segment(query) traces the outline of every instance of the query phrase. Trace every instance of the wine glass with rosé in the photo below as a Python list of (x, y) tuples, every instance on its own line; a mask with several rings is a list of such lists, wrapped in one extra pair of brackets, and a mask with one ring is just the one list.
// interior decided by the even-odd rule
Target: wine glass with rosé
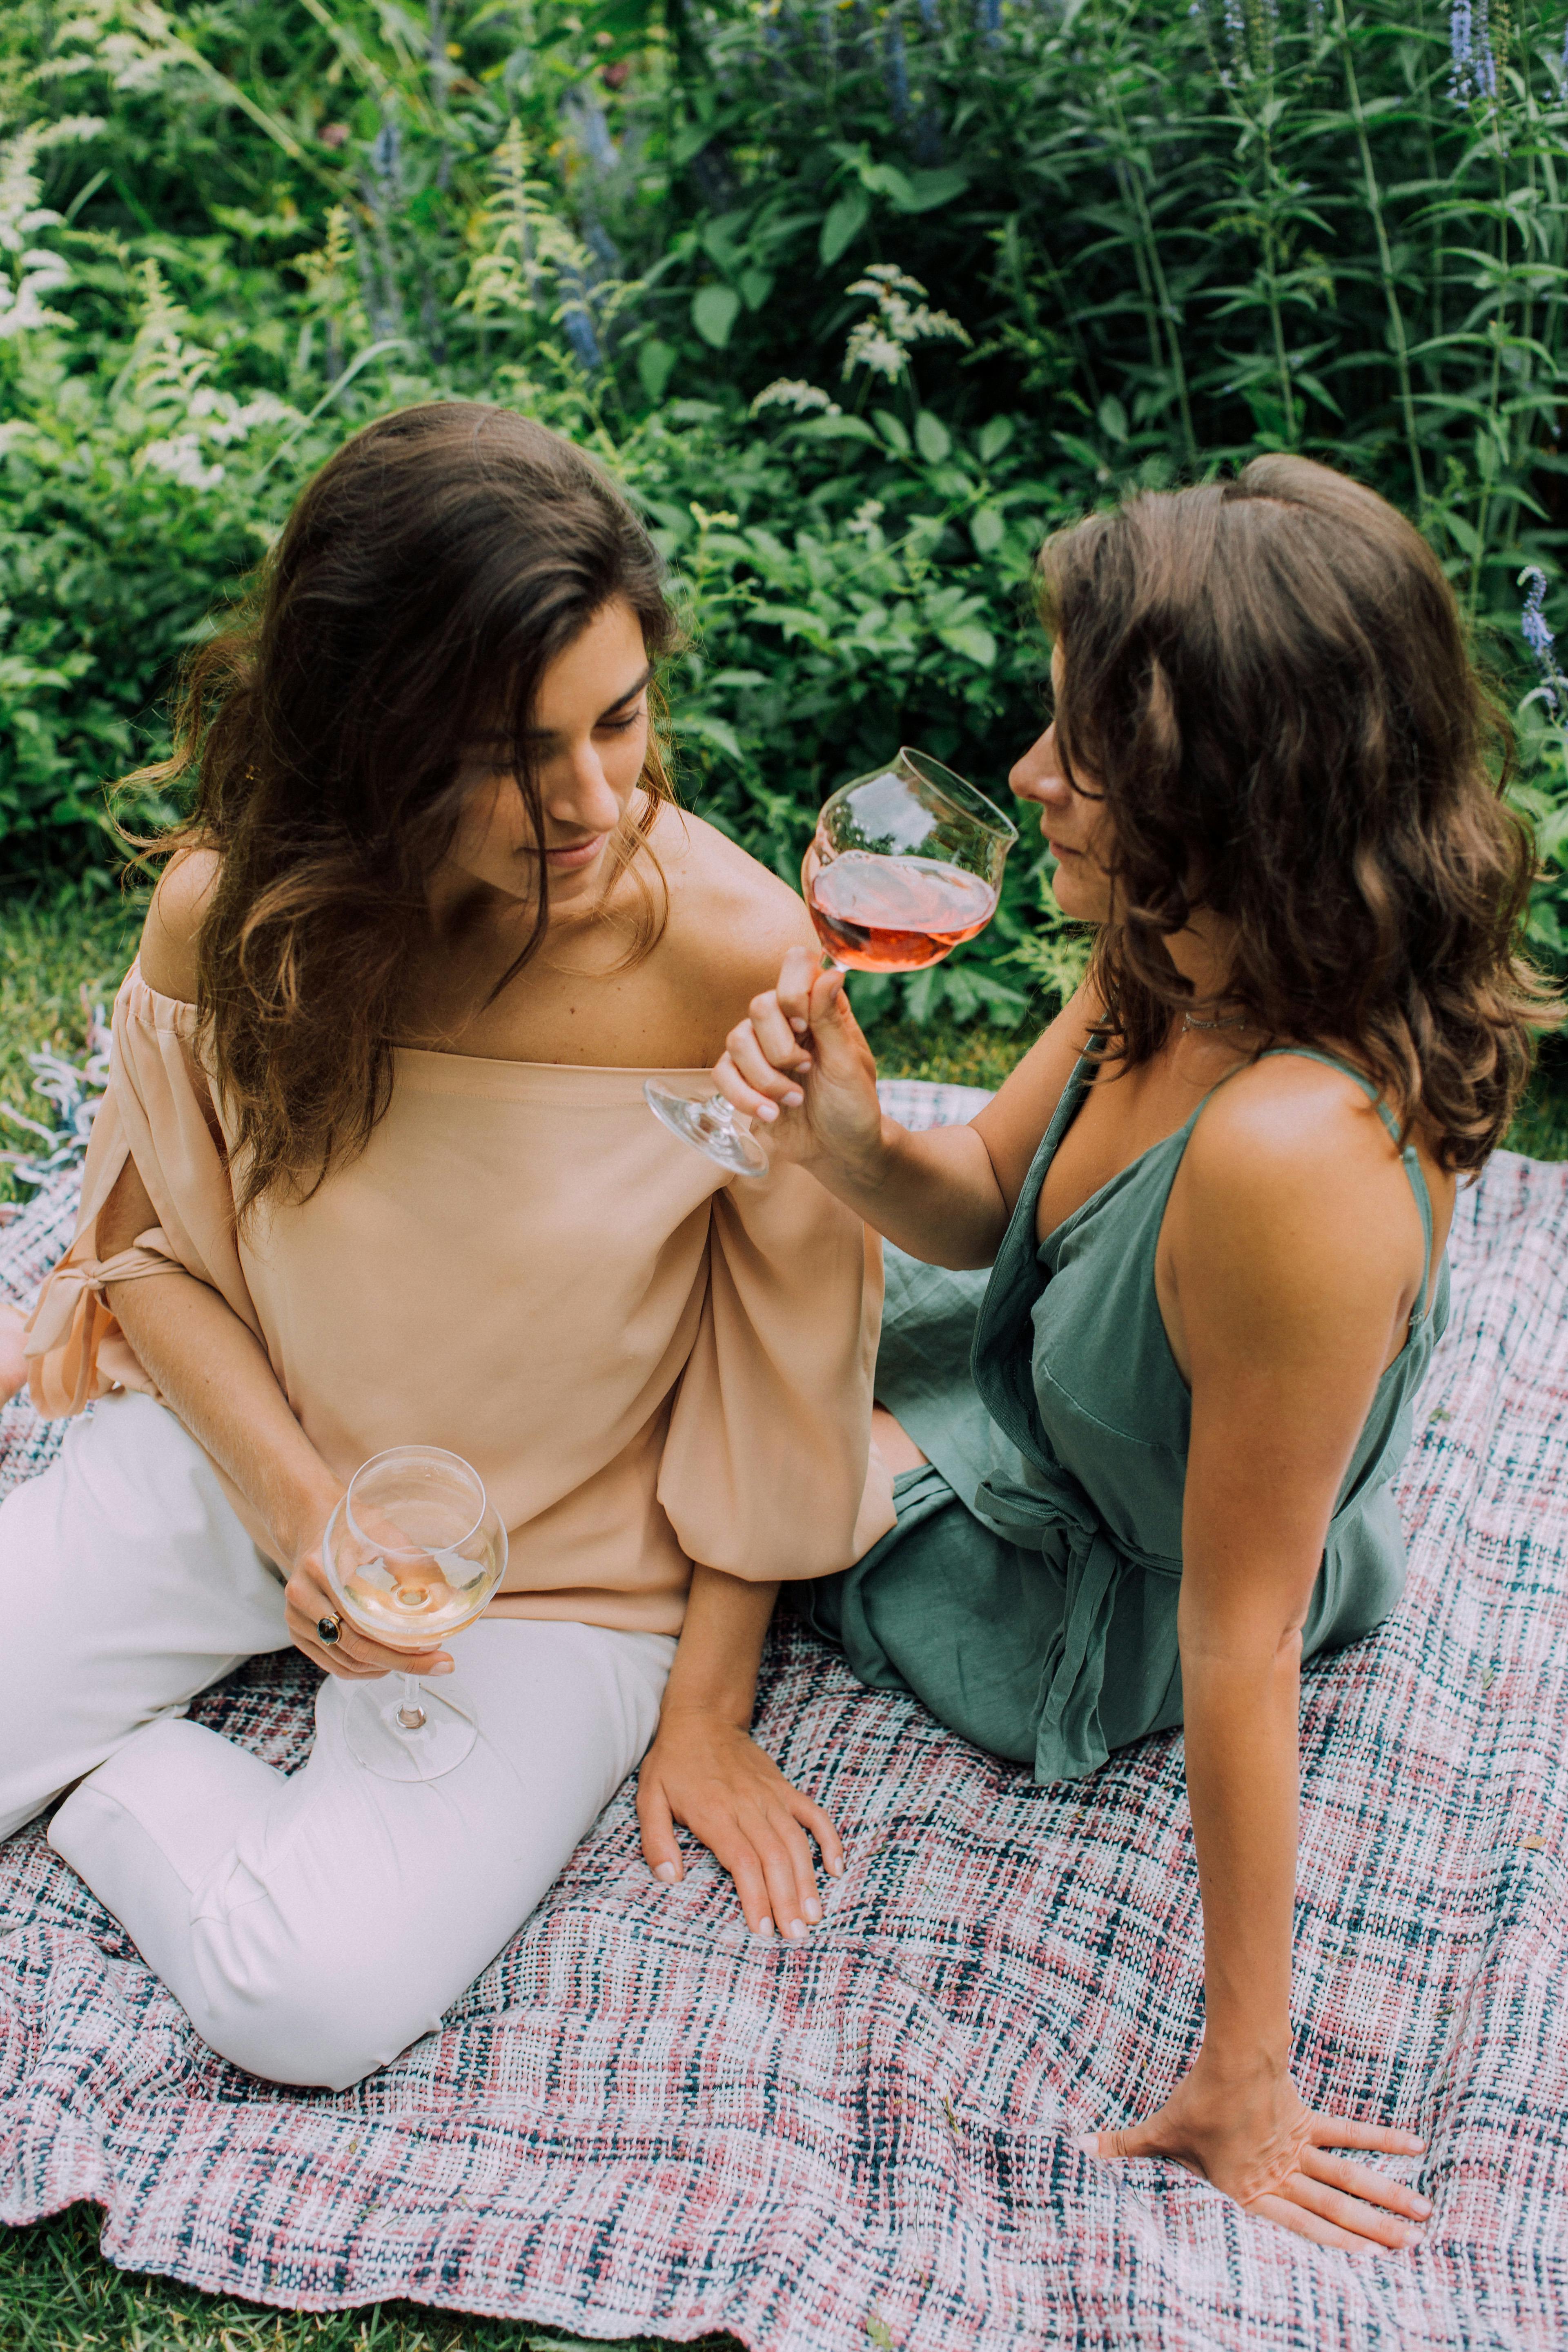
[[(967, 782), (924, 752), (905, 747), (886, 766), (846, 782), (826, 801), (802, 865), (802, 891), (825, 952), (823, 968), (889, 974), (915, 972), (938, 962), (986, 927), (998, 904), (1006, 854), (1019, 836), (1011, 820)], [(644, 1097), (664, 1124), (732, 1173), (760, 1177), (770, 1162), (750, 1127), (706, 1078), (647, 1080)]]
[[(477, 1473), (461, 1456), (437, 1446), (401, 1445), (374, 1455), (356, 1471), (327, 1525), (322, 1551), (324, 1570), (339, 1608), (356, 1627), (387, 1648), (415, 1654), (428, 1651), (479, 1616), (506, 1571), (507, 1533)], [(431, 1781), (455, 1768), (471, 1751), (479, 1733), (475, 1716), (453, 1696), (430, 1691), (412, 1672), (357, 1683), (346, 1705), (345, 1737), (356, 1761), (381, 1777), (406, 1781)]]

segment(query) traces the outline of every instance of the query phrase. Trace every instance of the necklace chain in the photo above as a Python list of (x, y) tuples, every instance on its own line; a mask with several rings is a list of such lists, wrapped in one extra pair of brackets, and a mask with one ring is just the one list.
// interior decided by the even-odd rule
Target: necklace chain
[(1183, 1018), (1183, 1025), (1185, 1030), (1205, 1031), (1214, 1031), (1226, 1028), (1247, 1025), (1247, 1017), (1245, 1013), (1211, 1020), (1204, 1020), (1184, 1012)]

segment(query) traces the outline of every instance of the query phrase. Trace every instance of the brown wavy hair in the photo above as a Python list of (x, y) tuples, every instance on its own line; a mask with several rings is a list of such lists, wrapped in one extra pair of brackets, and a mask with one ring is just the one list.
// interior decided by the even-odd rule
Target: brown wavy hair
[(1226, 482), (1137, 496), (1056, 536), (1041, 553), (1042, 616), (1065, 656), (1057, 738), (1066, 775), (1079, 768), (1112, 819), (1111, 915), (1099, 936), (1090, 973), (1105, 1004), (1099, 1050), (1132, 1066), (1152, 1057), (1194, 997), (1164, 945), (1202, 908), (1235, 927), (1235, 959), (1223, 995), (1269, 1044), (1314, 1044), (1348, 1055), (1373, 1078), (1404, 1130), (1421, 1120), (1445, 1168), (1477, 1170), (1501, 1138), (1530, 1075), (1533, 1032), (1560, 1017), (1553, 993), (1520, 955), (1521, 922), (1536, 864), (1529, 827), (1503, 798), (1512, 746), (1507, 719), (1476, 672), (1450, 583), (1419, 532), (1373, 490), (1308, 459), (1270, 455)]
[[(654, 658), (677, 641), (659, 557), (625, 496), (593, 460), (561, 436), (505, 409), (457, 401), (409, 407), (358, 431), (307, 486), (237, 617), (189, 660), (177, 706), (174, 758), (128, 782), (196, 785), (190, 817), (153, 845), (159, 855), (196, 845), (218, 856), (196, 943), (198, 1034), (233, 1138), (238, 1213), (275, 1187), (306, 1199), (333, 1166), (362, 1150), (389, 1103), (409, 951), (427, 923), (426, 881), (452, 840), (463, 803), (455, 781), (478, 736), (500, 736), (536, 832), (543, 837), (539, 788), (526, 729), (545, 668), (613, 599), (631, 605)], [(615, 841), (616, 874), (646, 851), (645, 834), (670, 788), (657, 734), (651, 730), (643, 808)], [(492, 992), (492, 1001), (534, 954), (548, 925), (548, 878), (541, 860), (540, 900), (531, 940)], [(636, 955), (661, 928), (652, 887)]]

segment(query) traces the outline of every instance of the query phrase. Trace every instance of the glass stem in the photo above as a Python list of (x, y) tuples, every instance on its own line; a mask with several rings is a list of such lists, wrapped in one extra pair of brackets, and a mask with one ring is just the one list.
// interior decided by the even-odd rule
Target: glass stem
[(425, 1728), (426, 1717), (422, 1704), (422, 1692), (419, 1681), (416, 1675), (405, 1673), (400, 1675), (403, 1690), (402, 1703), (397, 1711), (397, 1721), (401, 1728), (412, 1734)]

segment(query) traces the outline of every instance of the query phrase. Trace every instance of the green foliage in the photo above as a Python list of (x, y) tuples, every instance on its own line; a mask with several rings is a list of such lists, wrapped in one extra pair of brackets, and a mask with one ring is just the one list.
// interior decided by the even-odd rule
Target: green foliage
[[(0, 25), (0, 874), (108, 884), (103, 782), (161, 750), (174, 667), (270, 540), (300, 481), (353, 423), (405, 401), (453, 393), (514, 403), (595, 446), (631, 484), (679, 573), (692, 646), (671, 682), (687, 788), (705, 812), (790, 875), (822, 794), (899, 740), (921, 741), (995, 793), (1034, 725), (1043, 648), (1029, 614), (1028, 569), (1042, 533), (1130, 483), (1191, 478), (1268, 447), (1301, 447), (1367, 478), (1415, 513), (1450, 572), (1522, 729), (1520, 800), (1537, 821), (1547, 866), (1531, 919), (1543, 954), (1568, 950), (1568, 698), (1533, 669), (1519, 632), (1522, 572), (1538, 566), (1558, 615), (1567, 487), (1558, 444), (1568, 273), (1567, 99), (1557, 3), (1491, 10), (1457, 58), (1441, 0), (193, 0), (175, 15), (146, 0), (16, 0)], [(871, 1013), (1013, 1021), (1031, 992), (1059, 993), (1082, 959), (1024, 844), (998, 922), (962, 958), (909, 983), (861, 987)]]

